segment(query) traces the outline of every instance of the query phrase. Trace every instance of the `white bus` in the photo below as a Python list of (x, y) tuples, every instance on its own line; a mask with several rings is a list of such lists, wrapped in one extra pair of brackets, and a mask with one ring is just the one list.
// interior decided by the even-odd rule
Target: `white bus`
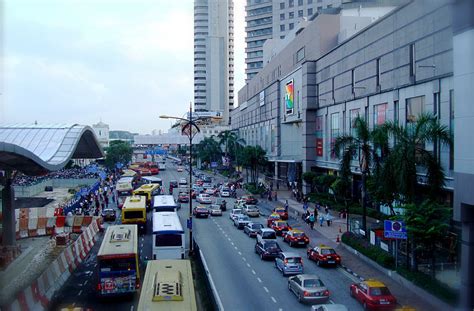
[(176, 212), (153, 212), (153, 231), (152, 254), (152, 260), (161, 259), (184, 259), (185, 251), (185, 234), (179, 218)]
[(162, 171), (166, 170), (166, 164), (165, 160), (163, 160), (159, 162), (158, 165), (159, 166), (159, 170)]
[(180, 208), (180, 204), (176, 203), (174, 197), (171, 195), (158, 195), (154, 197), (153, 210), (156, 212), (175, 212)]

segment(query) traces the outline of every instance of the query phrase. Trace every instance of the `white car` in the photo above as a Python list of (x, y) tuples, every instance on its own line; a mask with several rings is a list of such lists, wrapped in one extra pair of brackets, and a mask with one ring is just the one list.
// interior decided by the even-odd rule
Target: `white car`
[(317, 305), (313, 305), (311, 308), (311, 311), (348, 311), (348, 309), (345, 305), (339, 304), (321, 304)]
[(187, 180), (184, 178), (182, 178), (180, 179), (178, 184), (181, 186), (186, 186), (187, 184)]
[(250, 205), (244, 204), (244, 209), (243, 207), (244, 214), (250, 217), (259, 217), (260, 213), (259, 214), (259, 210), (256, 205)]
[(245, 200), (241, 199), (237, 199), (239, 200), (236, 200), (234, 204), (234, 208), (236, 208), (243, 209), (245, 202)]
[(243, 213), (242, 209), (231, 209), (233, 210), (229, 213), (229, 217), (233, 222), (235, 218), (239, 216), (243, 215)]
[(211, 216), (222, 216), (222, 211), (219, 205), (216, 205), (212, 204), (210, 208), (210, 212)]
[(220, 196), (223, 197), (230, 197), (230, 189), (228, 188), (222, 188), (220, 191)]
[(196, 201), (202, 204), (211, 204), (212, 202), (211, 196), (207, 194), (203, 193), (202, 193), (197, 196)]
[(212, 188), (212, 184), (208, 182), (204, 182), (202, 186), (203, 186), (204, 189), (211, 189)]

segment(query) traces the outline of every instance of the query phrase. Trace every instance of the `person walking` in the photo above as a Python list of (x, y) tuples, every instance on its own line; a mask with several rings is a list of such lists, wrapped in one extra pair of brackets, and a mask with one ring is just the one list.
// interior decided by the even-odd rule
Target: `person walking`
[(310, 213), (309, 220), (311, 230), (314, 230), (314, 225), (316, 218), (315, 220), (315, 216), (313, 212), (311, 215)]
[(285, 212), (288, 212), (289, 204), (288, 205), (288, 200), (285, 201), (285, 206), (284, 206), (285, 208)]
[(323, 227), (324, 219), (323, 215), (320, 215), (319, 218), (320, 226)]

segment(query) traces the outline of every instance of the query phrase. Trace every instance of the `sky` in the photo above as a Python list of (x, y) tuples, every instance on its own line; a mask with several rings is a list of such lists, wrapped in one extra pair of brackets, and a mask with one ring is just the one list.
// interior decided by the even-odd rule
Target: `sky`
[[(111, 130), (126, 130), (148, 135), (153, 129), (166, 131), (173, 121), (158, 118), (161, 114), (183, 117), (193, 99), (193, 0), (0, 0), (0, 123), (74, 123), (91, 125), (100, 121), (109, 124)], [(234, 0), (235, 28), (235, 93), (244, 85), (244, 14), (245, 0)]]

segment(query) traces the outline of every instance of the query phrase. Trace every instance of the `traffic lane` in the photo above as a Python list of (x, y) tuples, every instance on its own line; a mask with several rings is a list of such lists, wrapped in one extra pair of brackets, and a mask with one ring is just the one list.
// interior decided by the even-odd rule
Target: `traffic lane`
[(199, 219), (195, 221), (196, 233), (195, 238), (202, 252), (203, 252), (220, 298), (225, 308), (231, 310), (278, 310), (276, 303), (272, 301), (272, 297), (258, 281), (251, 266), (245, 261), (238, 257), (239, 249), (226, 233), (216, 234), (217, 223), (216, 219), (212, 218), (210, 219)]

